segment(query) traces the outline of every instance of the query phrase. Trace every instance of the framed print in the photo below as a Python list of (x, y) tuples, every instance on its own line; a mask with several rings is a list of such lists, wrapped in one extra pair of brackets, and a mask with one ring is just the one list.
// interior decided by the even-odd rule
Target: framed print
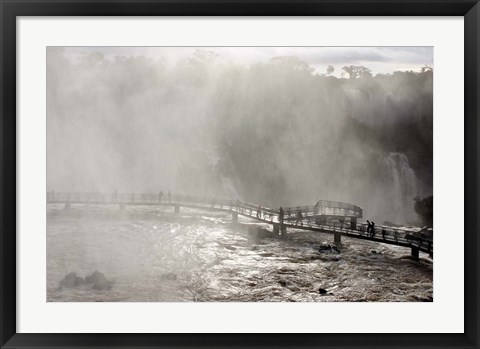
[(165, 2), (2, 2), (2, 187), (1, 348), (66, 346), (241, 347), (289, 346), (364, 347), (376, 344), (387, 347), (478, 347), (477, 167), (478, 163), (478, 2), (337, 2), (322, 1), (244, 4), (226, 1), (185, 3)]

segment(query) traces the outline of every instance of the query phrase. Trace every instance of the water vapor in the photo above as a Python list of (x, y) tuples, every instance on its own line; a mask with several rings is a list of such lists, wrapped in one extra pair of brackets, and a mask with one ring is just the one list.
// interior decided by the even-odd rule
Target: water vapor
[[(107, 56), (93, 50), (73, 56), (68, 48), (50, 47), (47, 52), (47, 190), (64, 191), (135, 192), (167, 192), (239, 199), (272, 207), (314, 204), (319, 199), (345, 201), (364, 207), (364, 217), (399, 223), (415, 222), (414, 197), (432, 195), (433, 155), (433, 69), (425, 66), (422, 70), (373, 75), (368, 69), (356, 70), (348, 65), (340, 65), (322, 73), (296, 56), (278, 56), (266, 61), (243, 63), (223, 61), (217, 52), (199, 49), (171, 64), (167, 48), (162, 51), (165, 56)], [(332, 72), (343, 72), (343, 77), (334, 76)]]

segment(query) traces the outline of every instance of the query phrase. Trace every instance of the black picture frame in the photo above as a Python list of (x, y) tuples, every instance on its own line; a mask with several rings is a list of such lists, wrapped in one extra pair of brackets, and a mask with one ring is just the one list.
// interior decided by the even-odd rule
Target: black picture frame
[[(1, 260), (0, 309), (0, 348), (102, 347), (157, 347), (161, 348), (210, 347), (220, 348), (301, 347), (348, 348), (360, 347), (431, 348), (479, 348), (479, 295), (478, 224), (478, 160), (479, 118), (480, 5), (478, 0), (316, 0), (243, 0), (185, 0), (181, 1), (165, 0), (101, 0), (97, 1), (69, 0), (28, 0), (24, 1), (0, 0), (1, 28), (1, 77), (0, 94), (1, 116), (0, 120), (1, 138), (1, 211), (0, 255)], [(465, 21), (464, 33), (465, 55), (465, 116), (465, 244), (464, 248), (465, 264), (465, 302), (464, 317), (465, 329), (463, 334), (238, 334), (25, 334), (16, 332), (16, 144), (16, 17), (21, 16), (146, 16), (244, 16), (365, 16), (463, 16)]]

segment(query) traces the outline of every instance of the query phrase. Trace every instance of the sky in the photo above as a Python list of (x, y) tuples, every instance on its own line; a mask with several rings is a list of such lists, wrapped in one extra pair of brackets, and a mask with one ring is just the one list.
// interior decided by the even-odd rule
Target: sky
[(387, 47), (382, 47), (71, 47), (67, 48), (67, 54), (73, 59), (85, 53), (98, 51), (102, 53), (105, 57), (110, 59), (116, 56), (143, 56), (155, 59), (163, 59), (169, 64), (174, 64), (179, 60), (190, 56), (198, 49), (213, 51), (218, 54), (218, 61), (249, 65), (258, 62), (265, 62), (276, 56), (295, 56), (308, 63), (320, 74), (325, 73), (328, 66), (331, 65), (335, 67), (334, 76), (340, 76), (342, 67), (348, 65), (361, 65), (371, 69), (374, 75), (380, 73), (384, 74), (396, 71), (418, 71), (425, 65), (433, 67), (433, 47)]

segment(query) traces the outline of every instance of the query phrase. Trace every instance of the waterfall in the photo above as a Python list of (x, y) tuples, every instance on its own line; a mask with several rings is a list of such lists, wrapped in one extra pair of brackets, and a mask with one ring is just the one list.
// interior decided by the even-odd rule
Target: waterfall
[(417, 179), (415, 174), (409, 163), (408, 158), (405, 154), (393, 152), (384, 157), (384, 165), (386, 169), (387, 189), (387, 199), (390, 203), (390, 205), (385, 205), (389, 208), (388, 219), (398, 223), (406, 223), (415, 219), (415, 216), (413, 200), (418, 194), (417, 187)]
[(205, 153), (209, 162), (211, 169), (216, 175), (220, 180), (221, 186), (223, 190), (223, 195), (231, 199), (242, 199), (236, 188), (235, 182), (238, 182), (238, 178), (235, 177), (234, 172), (232, 168), (232, 164), (224, 158), (226, 156), (222, 152), (220, 148), (216, 147), (211, 147), (203, 150)]
[(241, 198), (235, 187), (231, 178), (223, 176), (220, 176), (221, 181), (224, 191), (227, 195), (228, 197), (236, 200)]

